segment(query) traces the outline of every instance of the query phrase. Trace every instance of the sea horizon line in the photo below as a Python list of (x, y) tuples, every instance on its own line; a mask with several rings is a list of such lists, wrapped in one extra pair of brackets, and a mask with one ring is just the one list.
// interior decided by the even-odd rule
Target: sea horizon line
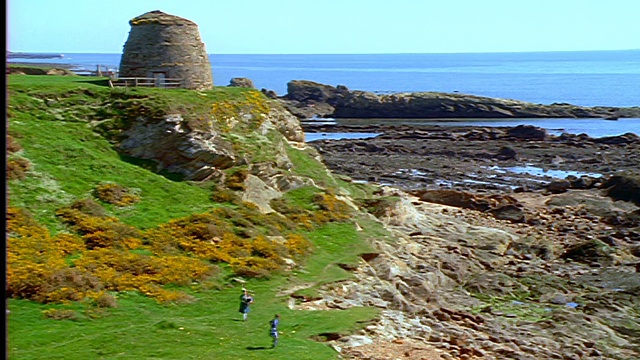
[[(460, 52), (389, 52), (353, 53), (290, 53), (206, 53), (209, 55), (271, 55), (277, 56), (290, 55), (300, 56), (298, 55), (325, 55), (329, 56), (342, 55), (453, 55), (476, 54), (513, 54), (558, 53), (568, 53), (621, 52), (640, 52), (640, 48), (632, 49), (617, 49), (595, 50), (549, 50), (527, 51), (490, 51), (484, 52), (480, 51)], [(115, 55), (122, 54), (122, 52), (80, 52), (74, 51), (70, 52), (58, 51), (15, 51), (7, 50), (7, 54), (44, 55), (86, 54), (94, 54)]]

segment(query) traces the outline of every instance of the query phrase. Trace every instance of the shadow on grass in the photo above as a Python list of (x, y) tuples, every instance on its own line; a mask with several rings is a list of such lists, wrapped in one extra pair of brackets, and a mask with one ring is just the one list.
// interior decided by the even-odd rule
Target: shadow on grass
[(157, 172), (157, 163), (152, 160), (142, 159), (122, 154), (119, 154), (120, 159), (125, 162), (141, 167), (152, 172), (157, 173), (171, 181), (178, 182), (184, 181), (184, 175), (175, 173), (172, 173), (165, 170)]
[(245, 349), (250, 350), (263, 350), (270, 349), (270, 347), (260, 346), (249, 346)]

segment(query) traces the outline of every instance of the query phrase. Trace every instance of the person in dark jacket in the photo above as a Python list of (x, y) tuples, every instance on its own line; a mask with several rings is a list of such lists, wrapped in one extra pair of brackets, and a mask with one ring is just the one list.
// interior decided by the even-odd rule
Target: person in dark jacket
[(273, 339), (272, 348), (274, 348), (277, 346), (279, 337), (278, 329), (280, 316), (279, 314), (276, 314), (273, 319), (269, 322), (270, 324), (270, 329), (269, 333), (270, 335)]
[(247, 320), (248, 313), (250, 312), (250, 304), (252, 304), (254, 300), (253, 298), (246, 289), (243, 289), (243, 293), (240, 298), (240, 303), (239, 312), (243, 314), (243, 321)]

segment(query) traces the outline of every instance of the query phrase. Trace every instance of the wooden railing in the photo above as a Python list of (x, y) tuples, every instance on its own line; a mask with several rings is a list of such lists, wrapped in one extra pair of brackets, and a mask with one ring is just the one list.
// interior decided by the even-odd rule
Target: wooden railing
[(104, 77), (108, 77), (112, 79), (117, 78), (118, 70), (117, 68), (110, 68), (107, 66), (97, 65), (95, 70), (92, 70), (84, 68), (80, 69), (72, 69), (72, 71), (78, 75), (83, 76), (91, 76)]
[(152, 78), (130, 77), (119, 77), (121, 78), (110, 79), (109, 82), (111, 87), (148, 87), (171, 88), (180, 88), (184, 87), (183, 79), (179, 78)]

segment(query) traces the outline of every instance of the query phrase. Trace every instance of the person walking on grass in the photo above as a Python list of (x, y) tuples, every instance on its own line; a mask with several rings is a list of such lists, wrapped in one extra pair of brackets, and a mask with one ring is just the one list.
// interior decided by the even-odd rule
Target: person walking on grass
[(270, 324), (270, 330), (269, 334), (273, 339), (272, 348), (276, 347), (278, 343), (279, 335), (278, 330), (280, 314), (276, 314), (273, 319), (269, 322)]
[(240, 298), (240, 303), (239, 312), (243, 314), (243, 321), (247, 320), (248, 313), (250, 312), (250, 304), (252, 304), (254, 300), (253, 298), (246, 289), (243, 289), (243, 292)]

